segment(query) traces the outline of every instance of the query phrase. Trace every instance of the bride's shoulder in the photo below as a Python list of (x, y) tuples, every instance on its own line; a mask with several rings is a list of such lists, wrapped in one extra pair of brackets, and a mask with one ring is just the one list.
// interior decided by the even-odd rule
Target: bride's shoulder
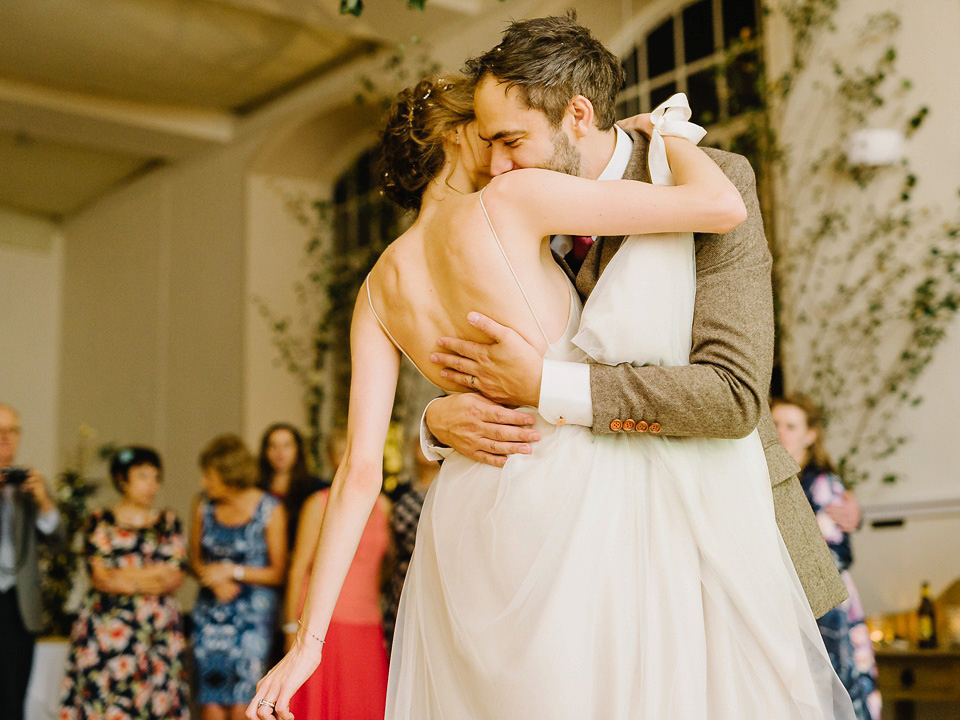
[(483, 191), (483, 199), (486, 205), (495, 204), (505, 208), (514, 207), (522, 209), (529, 203), (530, 199), (552, 191), (556, 184), (570, 181), (571, 177), (563, 173), (541, 168), (519, 168), (502, 174), (493, 178)]
[(420, 244), (417, 240), (404, 233), (388, 245), (380, 255), (369, 274), (371, 290), (376, 293), (391, 294), (398, 290), (401, 279), (414, 260), (415, 248)]

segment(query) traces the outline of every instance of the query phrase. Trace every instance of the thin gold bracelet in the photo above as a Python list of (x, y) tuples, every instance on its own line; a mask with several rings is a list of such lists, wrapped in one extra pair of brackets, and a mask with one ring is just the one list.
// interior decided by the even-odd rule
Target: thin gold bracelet
[(315, 640), (321, 643), (322, 646), (326, 641), (310, 631), (304, 627), (298, 618), (297, 623), (304, 631), (307, 634)]

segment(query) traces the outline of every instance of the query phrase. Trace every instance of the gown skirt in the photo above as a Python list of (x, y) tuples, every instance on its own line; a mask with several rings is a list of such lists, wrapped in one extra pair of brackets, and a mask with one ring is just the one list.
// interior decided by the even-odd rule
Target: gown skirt
[[(835, 672), (775, 520), (770, 475), (757, 431), (741, 439), (687, 438), (633, 431), (596, 435), (583, 426), (551, 424), (538, 417), (541, 438), (530, 455), (511, 455), (502, 469), (480, 464), (455, 453), (444, 462), (425, 499), (415, 547), (401, 598), (388, 679), (386, 718), (396, 720), (855, 720), (851, 701)], [(545, 357), (558, 360), (681, 366), (689, 362), (696, 282), (694, 242), (691, 234), (627, 237), (605, 268), (582, 310), (574, 293), (566, 333), (548, 346)], [(689, 125), (690, 109), (680, 94), (653, 112), (654, 132), (648, 160), (655, 184), (673, 183), (659, 132), (703, 137)]]

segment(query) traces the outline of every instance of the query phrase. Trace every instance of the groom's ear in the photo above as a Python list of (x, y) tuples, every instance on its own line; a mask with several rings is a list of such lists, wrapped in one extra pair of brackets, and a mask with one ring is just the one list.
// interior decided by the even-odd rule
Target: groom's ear
[(577, 95), (572, 98), (569, 103), (566, 112), (570, 125), (571, 130), (576, 136), (581, 137), (585, 135), (595, 127), (595, 114), (593, 106), (590, 100), (582, 95)]

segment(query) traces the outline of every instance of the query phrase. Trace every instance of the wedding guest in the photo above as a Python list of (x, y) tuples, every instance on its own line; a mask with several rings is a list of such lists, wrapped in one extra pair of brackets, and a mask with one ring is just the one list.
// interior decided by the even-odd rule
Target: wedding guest
[(302, 433), (292, 424), (278, 421), (267, 428), (261, 438), (258, 462), (259, 472), (259, 486), (282, 502), (286, 510), (288, 521), (288, 544), (291, 549), (295, 541), (297, 525), (303, 503), (313, 493), (322, 488), (323, 484), (311, 471)]
[[(380, 603), (381, 572), (389, 544), (388, 516), (390, 503), (381, 495), (367, 522), (335, 607), (323, 652), (323, 662), (292, 698), (290, 708), (296, 718), (322, 718), (326, 720), (382, 720), (385, 710), (387, 674), (388, 667)], [(305, 595), (329, 491), (324, 489), (311, 496), (305, 503), (292, 560), (287, 592), (286, 607), (288, 647), (297, 630), (297, 622)], [(338, 431), (331, 436), (328, 445), (331, 467), (334, 471), (343, 457), (345, 433)]]
[(277, 499), (255, 486), (258, 476), (256, 462), (241, 439), (234, 435), (222, 435), (211, 441), (201, 453), (199, 461), (202, 472), (203, 494), (195, 505), (190, 543), (190, 562), (202, 586), (192, 613), (194, 625), (193, 645), (198, 677), (197, 699), (204, 720), (241, 720), (246, 705), (254, 695), (256, 683), (266, 670), (278, 599), (277, 586), (282, 584), (286, 567), (287, 550), (285, 510)]
[(797, 395), (773, 400), (771, 407), (772, 417), (782, 444), (802, 469), (800, 477), (801, 484), (816, 515), (821, 530), (848, 591), (850, 598), (817, 620), (822, 637), (835, 670), (850, 694), (858, 720), (881, 720), (881, 700), (877, 685), (877, 667), (861, 601), (849, 571), (853, 559), (850, 534), (859, 524), (861, 516), (859, 503), (846, 488), (835, 470), (824, 445), (822, 411), (809, 398)]
[(154, 449), (132, 445), (116, 452), (110, 464), (110, 477), (121, 498), (115, 505), (92, 512), (86, 533), (84, 549), (91, 585), (73, 627), (59, 716), (60, 720), (102, 719), (121, 720), (160, 720), (189, 717), (186, 677), (181, 655), (185, 645), (180, 609), (172, 595), (183, 583), (186, 560), (186, 545), (179, 519), (172, 510), (155, 508), (155, 500), (162, 481), (162, 461)]
[(384, 614), (384, 629), (388, 645), (392, 645), (393, 633), (395, 626), (400, 597), (408, 566), (414, 549), (420, 516), (427, 490), (439, 471), (441, 465), (427, 459), (423, 453), (419, 436), (414, 436), (411, 440), (411, 450), (410, 454), (413, 459), (413, 479), (393, 504), (390, 513), (390, 526), (394, 556), (387, 588), (386, 608)]
[(60, 515), (46, 488), (43, 477), (32, 468), (16, 466), (16, 460), (21, 434), (20, 414), (11, 406), (0, 402), (0, 635), (3, 639), (0, 655), (0, 704), (7, 719), (22, 720), (24, 712), (24, 704), (31, 671), (36, 635), (44, 629), (40, 592), (40, 570), (38, 562), (38, 543), (59, 539), (63, 534)]

